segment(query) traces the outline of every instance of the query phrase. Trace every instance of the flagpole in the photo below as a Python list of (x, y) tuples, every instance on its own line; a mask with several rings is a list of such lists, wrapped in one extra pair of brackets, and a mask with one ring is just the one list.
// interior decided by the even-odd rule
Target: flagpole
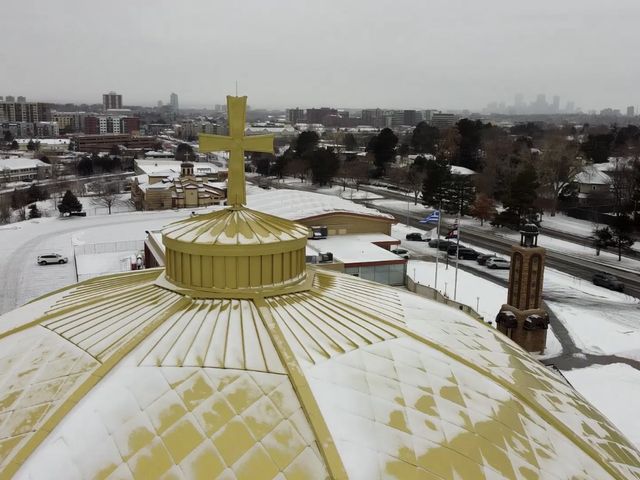
[(454, 295), (453, 299), (456, 300), (457, 290), (458, 269), (459, 257), (459, 248), (461, 229), (461, 224), (460, 212), (458, 213), (457, 228), (456, 234), (457, 233), (456, 256), (456, 260), (454, 280)]
[(439, 249), (440, 236), (441, 214), (440, 203), (438, 211), (437, 235), (437, 242), (436, 257), (435, 274), (434, 287), (437, 292), (438, 290), (438, 263), (439, 255), (440, 247)]

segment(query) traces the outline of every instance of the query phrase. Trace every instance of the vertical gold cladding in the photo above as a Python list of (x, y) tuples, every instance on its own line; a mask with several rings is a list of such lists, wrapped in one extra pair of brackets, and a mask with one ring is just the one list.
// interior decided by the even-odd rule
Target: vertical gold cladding
[(256, 298), (253, 303), (258, 309), (273, 343), (276, 347), (282, 363), (288, 371), (288, 375), (311, 427), (318, 442), (318, 446), (332, 479), (347, 479), (348, 477), (340, 455), (316, 400), (295, 355), (286, 340), (282, 331), (271, 314), (270, 307), (263, 298)]
[(172, 224), (163, 231), (163, 242), (166, 248), (167, 263), (166, 268), (167, 279), (180, 287), (198, 290), (244, 290), (270, 286), (289, 285), (303, 279), (305, 271), (305, 251), (308, 227), (242, 207), (234, 207), (228, 209), (194, 217)]

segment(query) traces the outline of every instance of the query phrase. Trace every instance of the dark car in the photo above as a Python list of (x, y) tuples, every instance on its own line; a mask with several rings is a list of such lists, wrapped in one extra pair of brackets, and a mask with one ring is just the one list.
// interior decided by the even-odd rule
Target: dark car
[(406, 234), (406, 240), (415, 241), (423, 241), (423, 238), (421, 233), (417, 232), (413, 232)]
[(601, 286), (613, 290), (621, 292), (625, 291), (624, 290), (624, 284), (613, 275), (605, 272), (598, 272), (593, 275), (593, 281), (594, 285)]
[(455, 246), (455, 242), (453, 242), (446, 240), (440, 240), (437, 245), (437, 248), (441, 251), (448, 251), (449, 247), (453, 245)]
[(459, 250), (467, 248), (469, 248), (461, 244), (459, 245), (458, 246), (456, 242), (450, 242), (450, 244), (447, 249), (447, 254), (449, 255), (453, 255), (455, 256)]
[(491, 253), (493, 254), (481, 254), (476, 257), (476, 260), (479, 265), (485, 265), (487, 261), (488, 260), (493, 257), (495, 257), (498, 255)]
[(458, 252), (458, 257), (461, 259), (470, 260), (474, 260), (478, 257), (479, 253), (473, 249), (469, 248), (460, 248)]
[(391, 250), (391, 252), (405, 259), (409, 259), (409, 254), (408, 250), (401, 248), (395, 248)]

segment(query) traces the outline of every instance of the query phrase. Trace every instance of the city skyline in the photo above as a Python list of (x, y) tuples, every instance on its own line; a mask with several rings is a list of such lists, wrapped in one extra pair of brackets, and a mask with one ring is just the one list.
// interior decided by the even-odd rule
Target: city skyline
[[(188, 8), (164, 0), (154, 3), (153, 8), (118, 0), (107, 5), (69, 0), (64, 7), (40, 0), (8, 4), (2, 13), (6, 19), (5, 34), (10, 38), (25, 38), (0, 52), (0, 61), (8, 67), (0, 80), (0, 95), (23, 95), (38, 101), (98, 103), (102, 93), (114, 90), (122, 94), (127, 105), (154, 105), (174, 91), (179, 94), (182, 108), (212, 106), (234, 91), (237, 80), (240, 94), (251, 94), (254, 107), (269, 108), (306, 107), (335, 105), (345, 108), (430, 108), (479, 111), (494, 98), (512, 98), (518, 91), (530, 97), (539, 92), (552, 92), (563, 98), (571, 98), (586, 111), (639, 104), (634, 83), (640, 72), (631, 45), (637, 44), (640, 36), (632, 21), (640, 15), (640, 4), (631, 0), (620, 0), (614, 9), (596, 1), (537, 2), (534, 6), (499, 0), (478, 3), (466, 0), (457, 3), (405, 1), (391, 9), (381, 2), (321, 2), (308, 9), (291, 0), (274, 5), (248, 0), (241, 5), (192, 1)], [(29, 18), (29, 37), (21, 26), (24, 18)]]

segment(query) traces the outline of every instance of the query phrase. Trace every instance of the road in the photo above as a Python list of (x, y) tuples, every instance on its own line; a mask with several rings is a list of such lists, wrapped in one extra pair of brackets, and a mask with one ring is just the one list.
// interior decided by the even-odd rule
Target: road
[[(567, 254), (547, 250), (546, 259), (546, 266), (586, 280), (591, 281), (594, 272), (603, 271), (612, 273), (625, 283), (625, 293), (640, 299), (640, 275), (609, 265), (604, 266), (596, 261)], [(508, 256), (511, 252), (512, 241), (495, 235), (488, 231), (472, 227), (466, 227), (461, 234), (462, 242)], [(398, 222), (406, 223), (408, 217), (412, 228), (426, 231), (431, 230), (418, 223), (425, 215), (408, 214), (400, 214), (396, 211), (376, 204), (374, 208), (394, 216)]]

